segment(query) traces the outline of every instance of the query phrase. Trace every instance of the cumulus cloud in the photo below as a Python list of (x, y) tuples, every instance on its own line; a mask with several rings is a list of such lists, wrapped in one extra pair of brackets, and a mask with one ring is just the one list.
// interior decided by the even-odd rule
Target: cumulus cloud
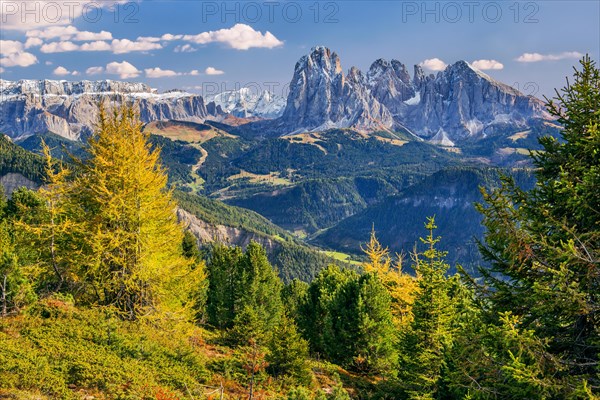
[(0, 40), (0, 55), (2, 56), (0, 59), (0, 66), (7, 67), (12, 67), (16, 66), (23, 67), (27, 67), (38, 62), (37, 57), (30, 53), (24, 51), (23, 43), (11, 40)]
[(22, 43), (18, 41), (10, 40), (0, 40), (0, 55), (7, 55), (19, 52), (23, 50), (23, 43)]
[(82, 44), (79, 48), (79, 50), (84, 51), (111, 51), (111, 46), (109, 43), (102, 41), (93, 41), (95, 42), (86, 43)]
[(167, 77), (182, 76), (186, 75), (191, 76), (195, 76), (199, 75), (199, 70), (194, 70), (187, 72), (178, 72), (171, 70), (164, 70), (159, 67), (152, 68), (145, 69), (145, 74), (147, 78), (162, 78)]
[(244, 24), (236, 24), (231, 28), (205, 32), (195, 35), (184, 35), (183, 40), (189, 41), (198, 44), (219, 43), (223, 43), (234, 49), (241, 50), (247, 50), (251, 48), (272, 48), (281, 46), (284, 43), (278, 39), (268, 31), (264, 33), (254, 30), (251, 26)]
[(494, 60), (480, 59), (482, 60), (477, 60), (472, 62), (472, 66), (480, 70), (501, 70), (505, 67), (504, 66), (503, 64), (495, 60)]
[(164, 70), (158, 67), (155, 68), (145, 69), (145, 73), (147, 78), (157, 78), (168, 77), (172, 77), (180, 75), (180, 74), (172, 70)]
[(211, 67), (207, 67), (204, 72), (208, 75), (220, 75), (224, 74), (224, 71), (216, 69), (217, 68)]
[(164, 41), (169, 41), (178, 40), (183, 38), (183, 35), (175, 35), (168, 33), (167, 34), (163, 34), (160, 39)]
[(113, 38), (112, 33), (105, 31), (98, 32), (80, 31), (75, 27), (70, 25), (68, 26), (52, 26), (42, 30), (32, 30), (27, 32), (26, 35), (29, 38), (36, 38), (45, 40), (58, 39), (63, 41), (67, 40), (82, 41), (107, 40), (112, 40)]
[(111, 48), (114, 54), (120, 54), (139, 51), (146, 51), (158, 49), (162, 49), (162, 45), (158, 43), (154, 43), (146, 41), (132, 41), (128, 39), (114, 39), (111, 43)]
[(576, 59), (581, 58), (584, 54), (574, 51), (564, 52), (556, 54), (551, 54), (529, 53), (524, 53), (515, 59), (516, 61), (524, 63), (529, 63), (545, 61), (556, 61), (566, 59)]
[(183, 45), (179, 45), (175, 47), (174, 51), (177, 53), (189, 53), (197, 51), (197, 49), (193, 47), (189, 44), (185, 44)]
[(74, 43), (70, 41), (63, 41), (59, 42), (53, 42), (44, 44), (40, 48), (41, 53), (54, 53), (69, 52), (78, 50), (79, 46)]
[(438, 58), (433, 58), (431, 59), (427, 59), (420, 63), (419, 65), (425, 69), (433, 71), (441, 71), (445, 69), (447, 65), (447, 64)]
[(140, 75), (141, 71), (139, 71), (136, 67), (129, 63), (125, 61), (121, 62), (122, 63), (116, 62), (112, 62), (106, 65), (106, 74), (118, 75), (122, 79), (134, 78)]
[(115, 54), (123, 54), (133, 52), (153, 50), (162, 48), (162, 44), (140, 41), (132, 41), (128, 39), (115, 39), (110, 42), (98, 41), (90, 42), (79, 45), (69, 41), (53, 42), (47, 43), (41, 46), (40, 51), (44, 53), (53, 53), (79, 51), (111, 51)]
[(59, 66), (53, 70), (53, 74), (59, 76), (64, 76), (71, 75), (75, 76), (79, 75), (79, 72), (77, 71), (70, 71), (64, 67), (63, 66)]
[(96, 66), (94, 67), (90, 67), (86, 69), (86, 74), (89, 75), (96, 75), (100, 74), (104, 72), (104, 68), (100, 66)]
[(43, 39), (31, 37), (27, 39), (25, 43), (25, 48), (27, 49), (33, 47), (38, 47), (42, 45), (43, 43)]

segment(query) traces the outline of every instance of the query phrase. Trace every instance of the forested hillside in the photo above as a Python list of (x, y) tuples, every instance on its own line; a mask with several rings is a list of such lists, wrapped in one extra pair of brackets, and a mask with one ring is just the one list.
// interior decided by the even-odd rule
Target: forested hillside
[[(53, 157), (49, 146), (41, 141), (42, 156), (32, 156), (3, 141), (0, 150), (11, 157), (2, 168), (17, 168), (12, 160), (25, 156), (28, 175), (44, 183), (39, 190), (23, 188), (0, 198), (0, 397), (19, 399), (285, 399), (292, 400), (409, 399), (580, 399), (597, 400), (600, 395), (600, 193), (600, 70), (586, 55), (569, 82), (546, 107), (563, 127), (560, 140), (549, 136), (540, 139), (541, 151), (531, 154), (533, 185), (528, 171), (499, 178), (496, 170), (459, 168), (440, 171), (436, 177), (408, 188), (403, 199), (422, 212), (419, 240), (399, 255), (379, 242), (387, 233), (377, 226), (364, 233), (361, 268), (324, 265), (289, 234), (252, 212), (173, 190), (158, 148), (130, 105), (109, 113), (100, 107), (97, 133), (91, 137), (84, 156), (69, 162)], [(463, 232), (440, 231), (437, 223), (458, 210), (481, 220), (483, 239), (477, 246), (484, 263), (476, 276), (455, 265), (444, 248), (461, 244)], [(183, 207), (194, 218), (214, 218), (213, 224), (241, 228), (282, 245), (271, 261), (263, 244), (251, 239), (245, 247), (215, 241), (203, 248), (176, 218)], [(475, 190), (475, 184), (491, 182), (476, 205), (454, 203), (453, 192)], [(297, 261), (316, 263), (299, 279), (292, 279)], [(388, 216), (364, 213), (360, 218), (372, 218), (393, 232)], [(284, 281), (272, 261), (286, 263)], [(430, 192), (442, 202), (431, 208)], [(450, 184), (437, 189), (435, 181), (444, 180)], [(404, 201), (393, 197), (391, 209)], [(359, 224), (347, 228), (361, 234)]]

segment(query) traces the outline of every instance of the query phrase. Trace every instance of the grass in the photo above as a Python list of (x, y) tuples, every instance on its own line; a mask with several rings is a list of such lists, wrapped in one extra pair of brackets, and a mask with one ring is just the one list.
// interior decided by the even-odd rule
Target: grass
[(163, 136), (173, 140), (179, 140), (191, 143), (203, 143), (215, 137), (220, 136), (234, 137), (234, 136), (210, 125), (189, 122), (167, 121), (156, 121), (148, 124), (143, 128), (153, 134)]
[(348, 254), (336, 251), (331, 251), (327, 250), (326, 252), (324, 249), (323, 253), (328, 256), (336, 260), (353, 265), (360, 266), (362, 266), (363, 263), (359, 261), (355, 260), (349, 255)]
[[(238, 399), (247, 397), (247, 373), (244, 368), (245, 352), (225, 346), (221, 332), (206, 330), (187, 322), (160, 320), (130, 322), (118, 319), (109, 309), (101, 308), (86, 309), (77, 307), (68, 299), (61, 297), (42, 299), (20, 315), (0, 318), (0, 399), (33, 400), (65, 399), (172, 400), (218, 398), (218, 388), (223, 385), (225, 399)], [(309, 390), (314, 393), (321, 389), (327, 392), (334, 383), (332, 377), (338, 373), (344, 382), (351, 386), (355, 380), (350, 374), (337, 366), (323, 361), (310, 360), (315, 375)], [(287, 381), (274, 379), (263, 372), (257, 378), (256, 392), (259, 398), (285, 398), (285, 393), (295, 385)]]

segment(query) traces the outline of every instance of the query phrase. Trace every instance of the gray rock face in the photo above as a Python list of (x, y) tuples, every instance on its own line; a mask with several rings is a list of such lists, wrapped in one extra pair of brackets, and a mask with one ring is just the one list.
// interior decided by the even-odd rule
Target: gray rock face
[(178, 207), (177, 212), (177, 216), (180, 223), (184, 224), (185, 227), (190, 230), (201, 244), (206, 244), (216, 242), (225, 243), (245, 248), (253, 241), (262, 245), (268, 252), (272, 252), (275, 248), (281, 246), (276, 242), (271, 239), (252, 232), (249, 232), (243, 229), (222, 225), (216, 225), (213, 223), (209, 223)]
[(497, 81), (463, 61), (460, 61), (448, 67), (434, 78), (419, 77), (420, 86), (415, 88), (419, 96), (419, 103), (413, 105), (396, 117), (418, 135), (424, 138), (435, 138), (435, 140), (456, 142), (470, 138), (481, 137), (502, 128), (517, 128), (526, 127), (532, 119), (540, 118), (549, 119), (549, 115), (545, 112), (543, 102), (531, 96), (526, 96), (513, 88)]
[(354, 68), (350, 70), (347, 77), (343, 72), (339, 58), (336, 53), (324, 47), (317, 47), (307, 56), (302, 57), (296, 65), (290, 88), (286, 107), (282, 116), (279, 120), (279, 124), (287, 133), (309, 131), (317, 131), (335, 128), (354, 128), (360, 130), (373, 130), (389, 128), (394, 124), (391, 115), (370, 93), (362, 73)]
[(38, 185), (34, 182), (20, 174), (16, 173), (8, 173), (3, 176), (0, 176), (0, 184), (4, 189), (6, 196), (10, 197), (14, 191), (22, 187), (25, 187), (33, 190), (38, 188)]
[(280, 118), (270, 126), (280, 135), (305, 131), (320, 131), (332, 128), (352, 128), (363, 131), (370, 131), (398, 127), (406, 128), (417, 136), (437, 144), (449, 146), (465, 140), (481, 138), (498, 130), (525, 128), (533, 119), (550, 119), (540, 99), (525, 95), (511, 87), (497, 81), (463, 61), (451, 65), (436, 75), (426, 75), (420, 66), (415, 65), (412, 79), (405, 65), (398, 61), (377, 60), (371, 66), (365, 77), (358, 69), (354, 68), (344, 75), (339, 57), (326, 47), (315, 47), (309, 55), (302, 57), (296, 65), (285, 110)]
[[(178, 120), (196, 122), (202, 122), (211, 115), (208, 111), (201, 96), (179, 91), (173, 91), (160, 94), (145, 84), (113, 81), (108, 80), (95, 82), (89, 81), (74, 82), (46, 80), (40, 81), (29, 80), (13, 81), (0, 80), (0, 131), (13, 138), (20, 138), (39, 133), (52, 132), (69, 139), (76, 140), (93, 132), (98, 114), (98, 105), (101, 101), (108, 105), (127, 102), (136, 104), (139, 109), (141, 121), (146, 122), (158, 120)], [(214, 108), (215, 113), (220, 111)]]
[(396, 60), (388, 61), (380, 59), (372, 64), (367, 74), (367, 83), (372, 95), (395, 115), (402, 113), (406, 106), (403, 102), (415, 96), (415, 90), (408, 72), (405, 65)]

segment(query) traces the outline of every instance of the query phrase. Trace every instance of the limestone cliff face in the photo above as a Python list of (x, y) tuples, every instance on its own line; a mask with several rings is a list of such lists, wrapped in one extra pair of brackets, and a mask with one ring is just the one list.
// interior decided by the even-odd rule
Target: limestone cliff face
[[(172, 91), (160, 94), (145, 84), (113, 81), (85, 81), (75, 82), (48, 80), (28, 80), (12, 81), (0, 80), (0, 131), (12, 138), (20, 138), (39, 133), (51, 132), (72, 140), (77, 140), (93, 132), (98, 116), (98, 103), (103, 102), (109, 106), (113, 104), (131, 103), (139, 107), (141, 121), (146, 122), (158, 120), (175, 120), (201, 122), (211, 116), (201, 96), (181, 91)], [(213, 113), (220, 111), (213, 107)]]
[(336, 53), (325, 47), (316, 47), (310, 54), (301, 58), (296, 65), (290, 88), (286, 107), (282, 116), (278, 121), (283, 130), (291, 132), (318, 131), (333, 128), (354, 128), (360, 130), (378, 130), (392, 127), (393, 121), (390, 112), (373, 97), (366, 86), (366, 82), (361, 72), (355, 68), (351, 69), (346, 76), (342, 69), (340, 59)]
[(216, 241), (239, 246), (244, 248), (252, 241), (259, 243), (270, 253), (280, 245), (277, 242), (267, 237), (238, 228), (221, 225), (210, 224), (200, 219), (194, 215), (178, 207), (177, 214), (178, 218), (198, 239), (200, 243), (207, 244)]
[(5, 194), (10, 197), (14, 191), (22, 187), (25, 187), (29, 189), (36, 189), (39, 187), (36, 183), (32, 181), (20, 174), (16, 173), (9, 173), (0, 177), (0, 183), (4, 188)]
[(374, 131), (384, 129), (405, 128), (415, 135), (434, 143), (449, 146), (468, 140), (476, 140), (498, 131), (508, 131), (525, 128), (536, 120), (550, 119), (541, 100), (524, 94), (513, 88), (497, 81), (464, 61), (458, 61), (436, 75), (426, 75), (420, 66), (415, 66), (412, 79), (406, 66), (399, 61), (379, 59), (373, 63), (365, 76), (356, 68), (351, 68), (346, 76), (343, 71), (339, 57), (328, 48), (316, 47), (296, 64), (285, 109), (282, 116), (271, 123), (256, 125), (278, 135), (306, 131), (320, 131), (330, 128), (351, 128), (363, 131)]

